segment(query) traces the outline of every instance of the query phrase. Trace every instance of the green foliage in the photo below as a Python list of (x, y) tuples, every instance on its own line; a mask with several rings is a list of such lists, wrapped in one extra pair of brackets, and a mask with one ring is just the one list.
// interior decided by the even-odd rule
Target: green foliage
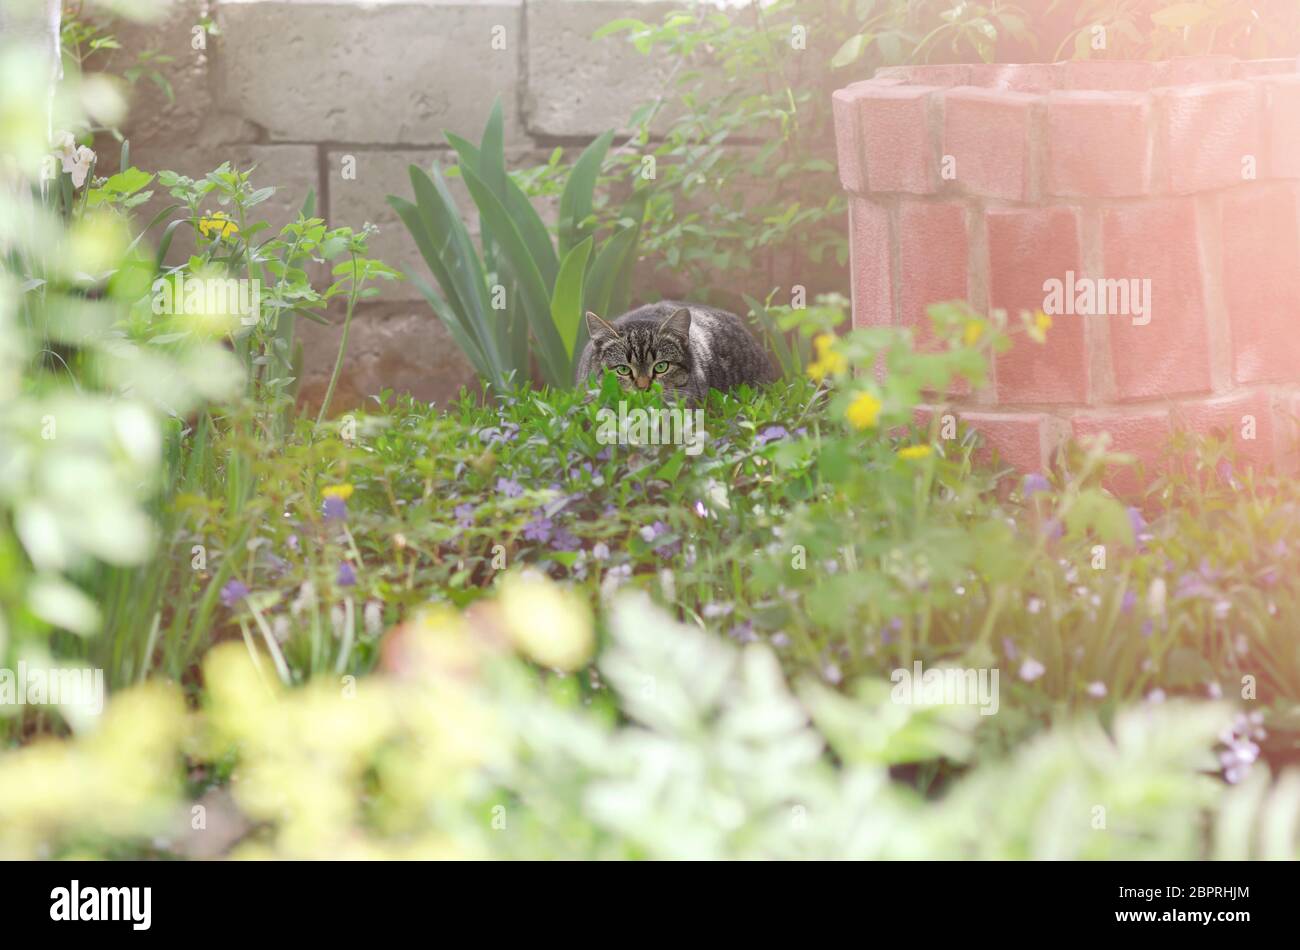
[(573, 166), (559, 200), (558, 242), (554, 241), (523, 190), (505, 171), (502, 112), (499, 100), (491, 113), (479, 147), (450, 132), (447, 137), (459, 157), (458, 169), (480, 214), (481, 252), (476, 248), (439, 171), (410, 167), (415, 202), (391, 195), (388, 200), (408, 228), (442, 293), (417, 280), (417, 285), (484, 382), (500, 393), (531, 379), (534, 360), (544, 383), (553, 386), (570, 385), (577, 359), (587, 339), (583, 313), (618, 314), (626, 308), (630, 271), (636, 257), (641, 215), (639, 204), (630, 202), (603, 238), (592, 211), (597, 172), (613, 135), (608, 133), (591, 144)]

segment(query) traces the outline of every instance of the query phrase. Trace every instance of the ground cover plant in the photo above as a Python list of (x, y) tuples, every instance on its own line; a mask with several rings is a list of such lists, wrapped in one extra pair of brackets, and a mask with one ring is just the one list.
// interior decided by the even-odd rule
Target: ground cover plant
[[(553, 235), (525, 215), (534, 243), (489, 215), (480, 247), (464, 243), (437, 180), (413, 176), (416, 201), (397, 204), (429, 244), (429, 303), (480, 348), (482, 385), (439, 407), (388, 390), (346, 415), (296, 404), (296, 325), (337, 299), (344, 328), (335, 380), (356, 306), (375, 282), (402, 276), (368, 255), (367, 232), (325, 223), (306, 194), (297, 220), (275, 231), (257, 219), (272, 186), (225, 163), (200, 180), (134, 169), (96, 177), (83, 99), (64, 89), (56, 173), (50, 178), (37, 68), (5, 52), (3, 144), (21, 160), (0, 189), (0, 671), (27, 665), (102, 669), (108, 697), (103, 714), (71, 703), (0, 703), (0, 857), (509, 858), (1295, 858), (1300, 850), (1297, 739), (1300, 500), (1293, 479), (1241, 469), (1222, 440), (1181, 435), (1142, 495), (1116, 497), (1106, 472), (1129, 462), (1100, 443), (1069, 446), (1046, 471), (1017, 475), (945, 412), (939, 396), (958, 376), (978, 391), (995, 353), (1039, 345), (1053, 331), (1044, 314), (979, 314), (962, 304), (936, 302), (923, 346), (908, 328), (845, 329), (847, 301), (830, 293), (794, 307), (754, 293), (746, 309), (785, 370), (780, 383), (672, 407), (658, 390), (624, 393), (613, 377), (574, 389), (563, 372), (576, 305), (589, 302), (599, 236), (633, 245), (641, 231), (600, 217), (618, 199), (594, 175), (608, 141), (591, 152)], [(482, 209), (528, 200), (546, 176), (501, 177), (498, 112), (479, 146), (454, 141)], [(496, 277), (521, 282), (539, 259), (556, 272), (519, 312), (464, 307)], [(184, 284), (223, 286), (231, 279), (257, 297), (186, 310)], [(957, 703), (910, 671), (989, 674)], [(178, 266), (164, 264), (168, 242), (188, 230), (197, 252)], [(151, 222), (135, 214), (152, 189), (173, 199)], [(648, 246), (664, 213), (647, 205)]]

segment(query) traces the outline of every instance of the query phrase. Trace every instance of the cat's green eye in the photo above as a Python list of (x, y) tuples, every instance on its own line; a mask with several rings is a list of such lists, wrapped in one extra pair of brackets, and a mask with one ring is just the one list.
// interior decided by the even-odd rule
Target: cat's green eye
[(663, 374), (667, 372), (669, 367), (669, 363), (665, 361), (661, 361), (654, 365), (653, 370), (656, 374)]
[(632, 371), (630, 366), (623, 364), (615, 367), (615, 372), (621, 376), (626, 376), (630, 375)]

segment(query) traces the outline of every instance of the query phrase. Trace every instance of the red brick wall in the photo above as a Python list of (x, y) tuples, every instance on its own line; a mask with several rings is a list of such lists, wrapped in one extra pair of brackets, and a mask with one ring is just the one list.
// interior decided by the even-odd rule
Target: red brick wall
[(1042, 470), (1063, 439), (1108, 431), (1115, 447), (1154, 463), (1175, 427), (1232, 434), (1240, 459), (1294, 471), (1300, 464), (1294, 415), (1300, 407), (1300, 74), (1296, 60), (1239, 61), (1226, 57), (1197, 57), (1164, 62), (896, 67), (840, 90), (833, 96), (840, 178), (849, 195), (854, 325), (919, 325), (928, 304), (962, 297), (983, 312), (1006, 310), (1015, 328), (1019, 311), (1045, 308), (1045, 281), (1150, 280), (1146, 314), (1056, 313), (1044, 345), (1018, 335), (1011, 350), (997, 358), (987, 390), (950, 393), (953, 410), (1021, 470)]

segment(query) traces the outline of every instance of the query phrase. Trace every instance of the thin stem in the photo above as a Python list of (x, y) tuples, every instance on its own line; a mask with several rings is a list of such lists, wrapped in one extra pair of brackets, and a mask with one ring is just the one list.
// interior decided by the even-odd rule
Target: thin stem
[(334, 368), (315, 424), (320, 427), (326, 417), (341, 371), (350, 331), (350, 325), (353, 317), (360, 284), (356, 270), (356, 253), (352, 252), (352, 285), (349, 295), (348, 304), (338, 351)]

